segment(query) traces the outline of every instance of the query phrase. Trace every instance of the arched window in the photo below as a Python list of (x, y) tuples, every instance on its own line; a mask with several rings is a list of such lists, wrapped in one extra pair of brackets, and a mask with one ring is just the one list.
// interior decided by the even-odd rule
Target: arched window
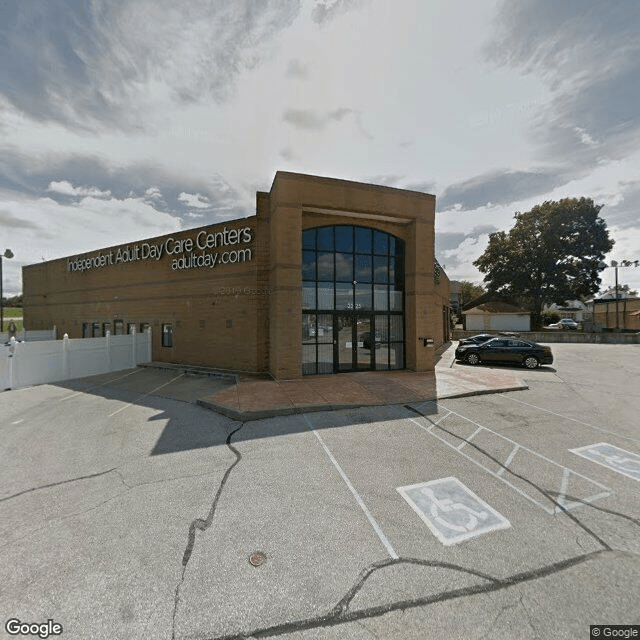
[(303, 374), (309, 374), (372, 369), (398, 369), (404, 367), (404, 247), (403, 241), (387, 233), (366, 227), (347, 225), (336, 225), (304, 230), (302, 240)]

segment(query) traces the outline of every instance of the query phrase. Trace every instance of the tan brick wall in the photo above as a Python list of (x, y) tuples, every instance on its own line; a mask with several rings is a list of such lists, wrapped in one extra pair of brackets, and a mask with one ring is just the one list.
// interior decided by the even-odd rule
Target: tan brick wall
[[(73, 272), (68, 271), (66, 258), (23, 268), (24, 296), (24, 319), (26, 329), (43, 329), (57, 326), (59, 338), (66, 332), (73, 338), (82, 337), (82, 322), (110, 322), (112, 331), (115, 318), (131, 324), (149, 323), (153, 330), (153, 358), (158, 361), (214, 365), (222, 368), (257, 371), (259, 358), (256, 341), (258, 322), (258, 300), (263, 297), (257, 280), (258, 266), (257, 256), (252, 254), (252, 261), (176, 271), (171, 270), (172, 255), (156, 260), (142, 260)], [(208, 249), (208, 253), (247, 249), (256, 250), (256, 218), (252, 217), (203, 228), (210, 232), (251, 227), (254, 237), (253, 242)], [(113, 253), (128, 246), (164, 243), (169, 237), (178, 240), (195, 237), (200, 229), (193, 229), (155, 238), (107, 248), (83, 254), (82, 258)], [(163, 323), (173, 324), (173, 348), (161, 347), (161, 328)]]

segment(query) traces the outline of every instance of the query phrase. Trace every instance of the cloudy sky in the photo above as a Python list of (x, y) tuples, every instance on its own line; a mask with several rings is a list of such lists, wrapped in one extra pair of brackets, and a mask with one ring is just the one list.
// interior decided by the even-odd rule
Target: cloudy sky
[[(0, 2), (0, 249), (11, 247), (16, 258), (4, 261), (4, 289), (9, 295), (21, 291), (21, 265), (254, 214), (256, 190), (268, 190), (277, 169), (376, 183), (436, 194), (437, 256), (452, 279), (482, 280), (472, 263), (484, 250), (490, 232), (511, 227), (514, 214), (546, 200), (585, 195), (606, 206), (601, 211), (617, 244), (608, 259), (640, 259), (640, 2), (636, 0), (519, 0), (515, 2), (476, 0), (132, 0), (9, 0)], [(640, 268), (621, 270), (620, 281), (640, 289)], [(613, 282), (612, 269), (603, 272), (603, 287)]]

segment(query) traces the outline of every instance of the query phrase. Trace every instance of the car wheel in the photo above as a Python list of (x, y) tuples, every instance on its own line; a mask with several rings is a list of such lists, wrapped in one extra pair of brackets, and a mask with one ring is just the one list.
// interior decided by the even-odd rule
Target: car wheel
[(466, 360), (467, 363), (473, 365), (477, 365), (480, 361), (480, 359), (478, 355), (474, 353), (470, 353), (472, 354), (467, 355)]
[(534, 369), (538, 367), (539, 366), (539, 362), (537, 358), (533, 356), (529, 356), (527, 357), (526, 357), (523, 363), (526, 367), (530, 369)]

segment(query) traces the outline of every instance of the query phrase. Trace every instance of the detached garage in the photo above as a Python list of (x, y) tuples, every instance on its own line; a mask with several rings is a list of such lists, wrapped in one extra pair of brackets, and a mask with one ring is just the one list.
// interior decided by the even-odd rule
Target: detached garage
[(530, 331), (531, 324), (529, 311), (508, 303), (495, 301), (497, 302), (486, 302), (463, 312), (465, 319), (465, 329), (469, 331)]

